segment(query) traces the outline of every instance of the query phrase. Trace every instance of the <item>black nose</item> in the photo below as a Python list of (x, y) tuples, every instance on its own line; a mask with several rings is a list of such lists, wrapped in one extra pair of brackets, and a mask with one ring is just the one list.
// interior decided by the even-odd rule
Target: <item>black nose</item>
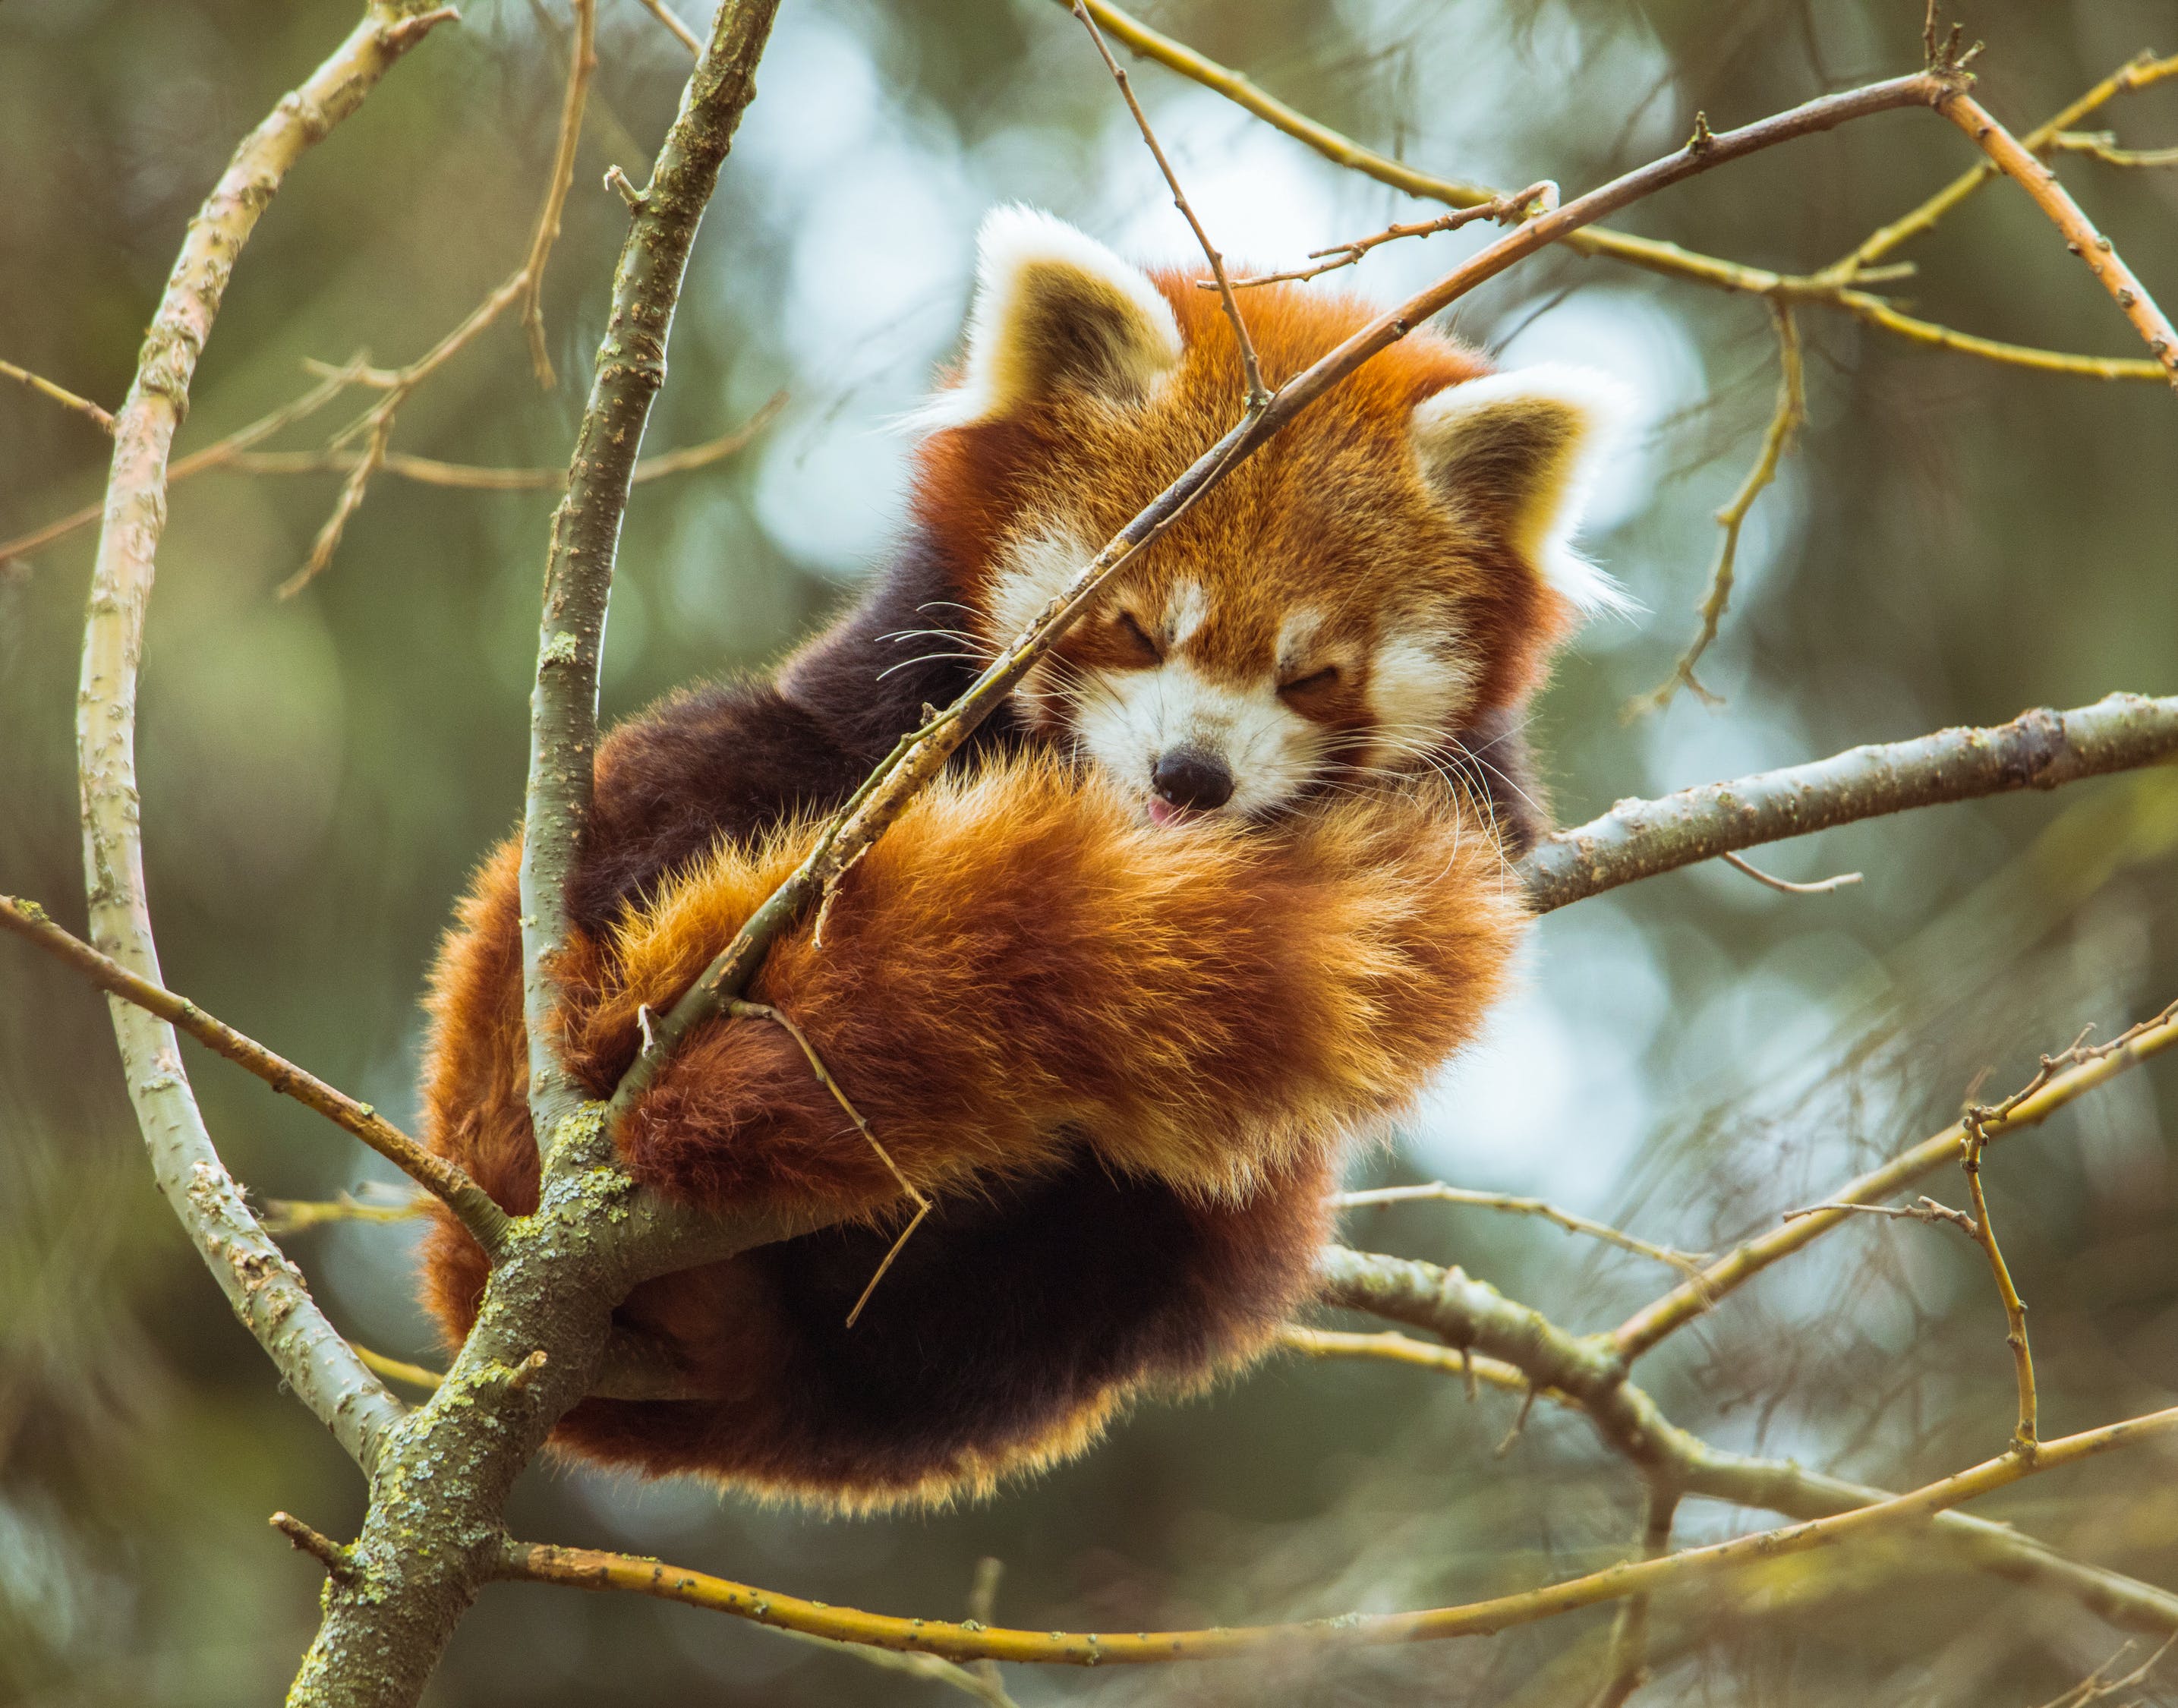
[(1157, 762), (1151, 777), (1157, 793), (1171, 804), (1182, 808), (1208, 811), (1221, 807), (1231, 798), (1234, 786), (1234, 776), (1222, 760), (1200, 749), (1185, 747), (1164, 754)]

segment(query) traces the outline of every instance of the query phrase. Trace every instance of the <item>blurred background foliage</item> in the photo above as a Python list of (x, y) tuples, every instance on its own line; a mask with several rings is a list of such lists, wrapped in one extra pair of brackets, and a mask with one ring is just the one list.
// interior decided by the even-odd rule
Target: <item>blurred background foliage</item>
[[(1561, 814), (1876, 740), (2178, 683), (2178, 414), (2162, 388), (2039, 375), (1915, 348), (1809, 308), (1808, 433), (1748, 523), (1735, 608), (1704, 672), (1729, 703), (1621, 721), (1680, 649), (1716, 547), (1711, 515), (1752, 458), (1776, 382), (1763, 304), (1560, 253), (1462, 304), (1455, 328), (1514, 362), (1566, 356), (1617, 370), (1648, 400), (1644, 442), (1600, 495), (1595, 548), (1650, 609), (1584, 636), (1541, 704), (1535, 733)], [(1717, 1247), (1944, 1123), (1980, 1071), (2001, 1092), (2091, 1021), (2108, 1034), (2178, 994), (2178, 775), (2167, 770), (1851, 828), (1770, 852), (1787, 876), (1863, 868), (1864, 886), (1814, 900), (1776, 895), (1721, 868), (1661, 878), (1544, 921), (1519, 997), (1357, 1180), (1430, 1178), (1540, 1194), (1683, 1247)], [(605, 669), (609, 715), (707, 673), (763, 666), (848, 598), (897, 533), (906, 444), (893, 430), (957, 334), (977, 218), (995, 200), (1035, 201), (1146, 257), (1185, 257), (1187, 239), (1081, 31), (1048, 0), (792, 0), (697, 251), (649, 450), (713, 439), (785, 389), (786, 412), (738, 457), (639, 490), (628, 520)], [(548, 494), (450, 491), (380, 475), (327, 572), (290, 602), (271, 592), (304, 558), (338, 479), (209, 474), (175, 490), (149, 643), (142, 718), (149, 883), (170, 983), (397, 1118), (413, 1116), (420, 977), (469, 868), (517, 815)], [(0, 1698), (38, 1705), (272, 1700), (315, 1623), (317, 1573), (263, 1526), (276, 1506), (346, 1535), (360, 1515), (358, 1479), (225, 1312), (144, 1168), (101, 1002), (16, 944), (0, 945)], [(1041, 1629), (1198, 1623), (1461, 1600), (1607, 1562), (1636, 1535), (1638, 1489), (1577, 1420), (1540, 1410), (1501, 1459), (1513, 1401), (1408, 1370), (1280, 1360), (1202, 1404), (1142, 1410), (1091, 1458), (982, 1508), (850, 1523), (545, 1464), (515, 1502), (519, 1535), (637, 1549), (831, 1601), (954, 1615), (983, 1554), (1007, 1563), (999, 1617)], [(1171, 0), (1152, 19), (1360, 140), (1450, 176), (1582, 188), (1683, 140), (1698, 108), (1720, 128), (1918, 61), (1917, 0)], [(234, 142), (350, 25), (353, 0), (8, 0), (0, 9), (0, 355), (113, 405), (183, 226)], [(473, 0), (294, 173), (244, 256), (204, 364), (181, 448), (208, 443), (303, 390), (303, 359), (412, 360), (519, 262), (543, 189), (567, 41), (563, 0)], [(1902, 1487), (2001, 1448), (2011, 1376), (1986, 1273), (1949, 1229), (1868, 1220), (1769, 1275), (1642, 1366), (1668, 1411), (1716, 1442)], [(1654, 1701), (2033, 1704), (2082, 1677), (2118, 1640), (2083, 1613), (1980, 1578), (1846, 1555), (1658, 1611)], [(2178, 1398), (2178, 1242), (2172, 1238), (2178, 1073), (2130, 1075), (1992, 1160), (1990, 1196), (2033, 1321), (2051, 1435)], [(600, 73), (545, 308), (560, 388), (539, 392), (511, 317), (427, 384), (401, 413), (395, 448), (471, 463), (553, 467), (571, 443), (625, 214), (598, 178), (614, 162), (640, 181), (687, 72), (684, 52), (633, 0), (600, 0)], [(695, 1611), (528, 1587), (490, 1591), (458, 1635), (434, 1695), (445, 1704), (934, 1700), (943, 1689)], [(1947, 126), (1898, 114), (1757, 158), (1642, 205), (1631, 227), (1765, 266), (1820, 266), (1968, 163)], [(90, 532), (0, 565), (0, 883), (81, 923), (69, 718)], [(1018, 1678), (1021, 1702), (1578, 1702), (1595, 1683), (1603, 1612), (1489, 1640), (1254, 1668)], [(1328, 165), (1203, 90), (1146, 65), (1136, 80), (1198, 207), (1228, 254), (1279, 266), (1421, 207)], [(2137, 355), (2122, 322), (2021, 195), (2000, 185), (1912, 246), (1917, 311), (1973, 331), (2079, 351)], [(1672, 1278), (1545, 1226), (1467, 1209), (1359, 1212), (1352, 1240), (1464, 1266), (1579, 1331), (1607, 1328)], [(2146, 47), (2178, 49), (2169, 0), (1977, 0), (1984, 98), (2023, 129)], [(2178, 1483), (2138, 1456), (2038, 1481), (1984, 1508), (2105, 1564), (2178, 1583)], [(190, 1056), (212, 1129), (238, 1174), (267, 1198), (386, 1189), (375, 1158), (226, 1065)], [(409, 1224), (303, 1231), (289, 1243), (337, 1322), (396, 1356), (439, 1355), (408, 1295)], [(13, 386), (0, 390), (0, 538), (96, 500), (105, 446), (89, 424)], [(2167, 302), (2178, 293), (2178, 178), (2068, 159), (2062, 175)], [(1468, 233), (1373, 253), (1358, 283), (1402, 293), (1482, 238)], [(2178, 143), (2178, 82), (2107, 110), (2129, 145)], [(1679, 1534), (1707, 1539), (1763, 1521), (1694, 1503)], [(369, 400), (353, 393), (277, 443), (306, 448)]]

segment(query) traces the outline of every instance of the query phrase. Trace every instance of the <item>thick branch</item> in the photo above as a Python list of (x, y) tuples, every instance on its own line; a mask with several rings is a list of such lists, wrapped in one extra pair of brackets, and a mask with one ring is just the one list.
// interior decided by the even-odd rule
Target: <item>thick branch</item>
[(577, 857), (593, 797), (599, 657), (619, 534), (649, 408), (664, 380), (671, 322), (693, 237), (742, 115), (754, 94), (754, 73), (777, 9), (777, 0), (742, 0), (722, 8), (711, 47), (698, 66), (632, 220), (614, 280), (612, 305), (572, 462), (568, 490), (553, 515), (534, 692), (521, 878), (525, 1019), (528, 1037), (533, 1120), (540, 1141), (549, 1146), (561, 1121), (580, 1103), (580, 1093), (555, 1054), (551, 1015), (556, 999), (550, 965), (567, 940), (565, 889)]
[[(161, 977), (144, 882), (134, 742), (136, 692), (145, 616), (164, 521), (167, 459), (196, 366), (238, 255), (290, 167), (356, 107), (391, 65), (447, 13), (372, 5), (339, 47), (244, 140), (189, 227), (144, 343), (136, 375), (113, 426), (115, 442), (86, 622), (76, 722), (91, 943), (128, 972), (156, 985)], [(297, 1393), (361, 1464), (372, 1464), (402, 1408), (354, 1355), (312, 1300), (300, 1276), (261, 1229), (216, 1154), (186, 1076), (172, 1026), (130, 1002), (114, 997), (111, 1010), (129, 1092), (160, 1187), (240, 1317)]]
[(2089, 707), (2061, 712), (2038, 708), (1995, 728), (1954, 728), (1907, 742), (1858, 747), (1820, 761), (1688, 790), (1654, 801), (1628, 800), (1592, 822), (1546, 838), (1521, 865), (1531, 907), (1544, 912), (1615, 887), (1742, 849), (1915, 807), (1973, 799), (2026, 788), (2050, 789), (2084, 778), (2162, 763), (2178, 752), (2178, 698), (2113, 694)]
[(0, 922), (75, 969), (95, 985), (183, 1030), (214, 1051), (242, 1066), (275, 1089), (321, 1114), (397, 1167), (446, 1203), (488, 1252), (497, 1248), (507, 1219), (497, 1205), (461, 1169), (432, 1153), (375, 1112), (202, 1010), (194, 1003), (136, 975), (59, 928), (36, 905), (0, 895)]
[[(1721, 1451), (1668, 1420), (1650, 1396), (1626, 1379), (1625, 1365), (1607, 1337), (1576, 1337), (1456, 1268), (1333, 1247), (1320, 1260), (1323, 1302), (1420, 1328), (1445, 1340), (1451, 1352), (1400, 1336), (1288, 1330), (1285, 1344), (1315, 1356), (1371, 1356), (1472, 1377), (1583, 1410), (1605, 1445), (1634, 1465), (1651, 1484), (1804, 1519), (1826, 1517), (1896, 1498), (1886, 1491), (1807, 1471), (1797, 1464)], [(2160, 1634), (2178, 1630), (2178, 1597), (2123, 1575), (2072, 1561), (2009, 1527), (1960, 1514), (1945, 1514), (1932, 1532), (1983, 1571), (2072, 1598), (2120, 1628)]]
[(2154, 1021), (2133, 1029), (2115, 1045), (2055, 1074), (2038, 1076), (2034, 1089), (1992, 1111), (1976, 1110), (1886, 1164), (1826, 1194), (1824, 1206), (1793, 1216), (1772, 1230), (1734, 1249), (1690, 1280), (1628, 1319), (1612, 1337), (1621, 1355), (1629, 1361), (1716, 1304), (1725, 1294), (1836, 1226), (1853, 1213), (1853, 1207), (1881, 1202), (1966, 1154), (1971, 1126), (1986, 1143), (2038, 1124), (2061, 1106), (2178, 1043), (2178, 1004)]
[(2006, 1454), (1899, 1497), (1838, 1515), (1610, 1568), (1530, 1590), (1465, 1605), (1388, 1614), (1352, 1613), (1289, 1624), (1108, 1634), (1029, 1631), (882, 1615), (804, 1600), (634, 1557), (546, 1545), (507, 1544), (500, 1568), (502, 1577), (596, 1590), (624, 1590), (701, 1606), (765, 1624), (894, 1650), (965, 1660), (982, 1659), (1089, 1667), (1229, 1658), (1247, 1655), (1377, 1646), (1486, 1634), (1640, 1594), (1695, 1586), (1754, 1564), (1926, 1524), (1948, 1508), (2038, 1473), (2178, 1432), (2177, 1407), (2047, 1442), (2034, 1459)]

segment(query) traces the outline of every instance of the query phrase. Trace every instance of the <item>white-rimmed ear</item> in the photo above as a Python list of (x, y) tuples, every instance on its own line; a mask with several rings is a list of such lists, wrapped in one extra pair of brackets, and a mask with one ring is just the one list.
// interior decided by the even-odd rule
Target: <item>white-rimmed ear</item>
[(1181, 355), (1181, 337), (1170, 306), (1147, 276), (1078, 229), (1042, 211), (1011, 204), (988, 214), (979, 233), (977, 282), (969, 324), (961, 381), (914, 413), (908, 424), (932, 429), (964, 425), (1012, 415), (1068, 386), (1124, 403), (1139, 403), (1149, 397)]
[(1495, 534), (1581, 613), (1631, 612), (1641, 608), (1613, 578), (1579, 554), (1573, 545), (1596, 470), (1621, 441), (1634, 416), (1631, 397), (1617, 380), (1595, 370), (1549, 363), (1505, 371), (1447, 386), (1415, 407), (1411, 431), (1421, 474), (1432, 491), (1466, 523)]

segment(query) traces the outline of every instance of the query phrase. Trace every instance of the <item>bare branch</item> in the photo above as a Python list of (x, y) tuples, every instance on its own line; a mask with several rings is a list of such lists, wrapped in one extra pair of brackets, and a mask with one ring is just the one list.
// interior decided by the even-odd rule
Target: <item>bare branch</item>
[[(1987, 1258), (2006, 1314), (2006, 1341), (2013, 1359), (2017, 1396), (2017, 1411), (2011, 1443), (2012, 1452), (2031, 1458), (2038, 1448), (2038, 1391), (2026, 1322), (2027, 1308), (2016, 1287), (1995, 1236), (1982, 1180), (1983, 1156), (1989, 1140), (1985, 1121), (1995, 1112), (1975, 1108), (1964, 1116), (1965, 1140), (1960, 1158), (1973, 1205), (1970, 1231)], [(2177, 1003), (2164, 1016), (2178, 1015)], [(2016, 1108), (2019, 1099), (2010, 1100)]]
[(110, 435), (113, 430), (113, 416), (101, 406), (14, 364), (0, 359), (0, 375), (16, 380), (47, 398), (90, 419), (102, 431)]
[(415, 1192), (390, 1202), (368, 1203), (344, 1192), (338, 1198), (325, 1201), (304, 1201), (270, 1198), (264, 1200), (261, 1220), (267, 1232), (277, 1238), (324, 1225), (353, 1222), (382, 1224), (412, 1219), (424, 1213), (430, 1201), (426, 1195)]
[(546, 348), (541, 305), (542, 289), (549, 256), (560, 233), (566, 199), (572, 182), (576, 154), (590, 80), (598, 63), (594, 49), (596, 0), (570, 0), (575, 14), (575, 30), (551, 175), (523, 271), (522, 321), (528, 339), (533, 367), (541, 387), (550, 389), (556, 380)]
[[(1707, 1267), (1699, 1283), (1683, 1285), (1634, 1315), (1617, 1330), (1613, 1340), (1623, 1356), (1630, 1360), (1714, 1306), (1724, 1295), (1840, 1224), (1849, 1212), (1829, 1207), (1817, 1208), (1738, 1246)], [(1972, 1116), (1985, 1143), (2038, 1124), (2051, 1113), (2178, 1042), (2178, 1003), (2171, 1008), (2056, 1071), (2045, 1068), (2028, 1090), (1997, 1108)], [(1963, 1117), (1941, 1132), (1829, 1195), (1831, 1205), (1879, 1202), (1965, 1154), (1968, 1141), (1968, 1118)]]
[[(381, 459), (380, 468), (388, 474), (441, 488), (502, 492), (565, 490), (568, 473), (564, 464), (523, 468), (483, 467), (389, 452)], [(638, 461), (631, 475), (632, 486), (711, 466), (744, 450), (783, 408), (787, 395), (781, 391), (766, 402), (743, 425), (714, 440)], [(238, 474), (282, 476), (353, 472), (363, 460), (362, 453), (352, 452), (244, 452), (227, 458), (225, 465)]]
[(2178, 389), (2178, 332), (2143, 285), (2056, 179), (2055, 174), (1962, 89), (1939, 103), (1937, 107), (1978, 145), (2002, 172), (2021, 184), (2065, 237), (2068, 250), (2078, 256), (2116, 302)]
[(1981, 1229), (1974, 1218), (1924, 1195), (1912, 1207), (1835, 1202), (1821, 1203), (1782, 1213), (1781, 1219), (1787, 1222), (1825, 1212), (1865, 1214), (1895, 1219), (1908, 1219), (1932, 1225), (1944, 1224), (1956, 1226), (1978, 1243)]
[[(1593, 228), (1569, 235), (1565, 245), (1578, 254), (1599, 256), (1713, 288), (1762, 296), (1780, 302), (1833, 302), (1863, 320), (1927, 346), (2039, 370), (2102, 377), (2164, 380), (2165, 370), (2155, 362), (2093, 358), (2014, 346), (1956, 331), (1907, 316), (1869, 293), (1845, 287), (1869, 277), (1869, 268), (1903, 242), (1933, 226), (1996, 173), (1987, 164), (1966, 174), (1911, 213), (1878, 231), (1851, 255), (1814, 275), (1783, 274), (1614, 230)], [(1135, 52), (1216, 92), (1331, 161), (1409, 194), (1464, 209), (1491, 201), (1501, 193), (1487, 187), (1431, 174), (1375, 151), (1262, 91), (1247, 78), (1141, 22), (1108, 0), (1082, 0), (1101, 26)], [(2145, 54), (2101, 83), (2025, 140), (2030, 148), (2039, 147), (2120, 93), (2144, 88), (2178, 72), (2178, 56), (2161, 61)]]
[(1859, 884), (1864, 879), (1861, 872), (1847, 872), (1814, 882), (1798, 883), (1780, 879), (1757, 868), (1736, 853), (1726, 852), (1721, 857), (1726, 863), (1765, 886), (1783, 894), (1806, 896), (1831, 894), (1841, 889)]
[(1519, 866), (1532, 908), (1545, 912), (1612, 888), (1742, 849), (1913, 807), (1979, 798), (2027, 788), (2049, 789), (2088, 777), (2164, 763), (2178, 753), (2178, 698), (2113, 694), (2089, 707), (2061, 712), (2039, 708), (1994, 728), (1957, 728), (1901, 742), (1857, 747), (1820, 761), (1688, 790), (1654, 801), (1625, 800), (1595, 821), (1546, 837)]
[[(1929, 229), (1998, 174), (1995, 161), (1984, 159), (1906, 215), (1878, 230), (1847, 255), (1815, 276), (1820, 280), (1848, 282), (1866, 277), (1866, 269)], [(2052, 146), (2056, 137), (2122, 93), (2137, 91), (2178, 74), (2178, 55), (2159, 59), (2145, 52), (2021, 140), (2024, 147), (2035, 153)]]
[(700, 58), (703, 50), (703, 41), (660, 0), (641, 0), (641, 3), (696, 57)]
[[(367, 383), (364, 358), (359, 355), (346, 366), (325, 372), (320, 384), (292, 402), (200, 451), (171, 463), (167, 471), (167, 490), (196, 474), (233, 462), (249, 447), (316, 412), (353, 384)], [(103, 503), (94, 503), (0, 545), (0, 564), (27, 556), (101, 519)]]
[(1650, 1243), (1604, 1224), (1562, 1209), (1540, 1199), (1452, 1187), (1442, 1181), (1430, 1184), (1370, 1189), (1338, 1194), (1332, 1200), (1335, 1208), (1349, 1209), (1413, 1202), (1437, 1202), (1535, 1216), (1548, 1220), (1571, 1233), (1584, 1234), (1684, 1272), (1694, 1273), (1709, 1260), (1707, 1253), (1690, 1253)]
[(364, 500), (370, 478), (384, 463), (399, 408), (416, 387), (466, 347), (520, 297), (527, 279), (526, 268), (501, 283), (456, 326), (414, 363), (394, 372), (377, 402), (332, 438), (331, 448), (337, 452), (361, 437), (364, 447), (343, 484), (331, 514), (322, 526), (302, 567), (278, 585), (275, 594), (283, 601), (300, 592), (329, 565), (349, 521)]
[[(1321, 264), (1311, 267), (1245, 278), (1233, 282), (1232, 289), (1248, 288), (1282, 282), (1304, 282), (1358, 263), (1367, 252), (1382, 244), (1407, 238), (1423, 238), (1458, 229), (1486, 218), (1509, 225), (1526, 217), (1530, 211), (1548, 211), (1559, 205), (1559, 189), (1554, 181), (1542, 180), (1519, 192), (1453, 211), (1426, 222), (1393, 224), (1373, 235), (1310, 253), (1310, 259)], [(1207, 282), (1197, 282), (1199, 286), (1212, 287)]]
[(1890, 1500), (1831, 1517), (1612, 1568), (1534, 1590), (1474, 1603), (1401, 1613), (1356, 1613), (1285, 1624), (1108, 1634), (1027, 1631), (877, 1614), (807, 1601), (642, 1558), (593, 1550), (508, 1542), (501, 1558), (502, 1577), (594, 1590), (623, 1590), (709, 1608), (758, 1623), (906, 1652), (1088, 1667), (1225, 1658), (1267, 1651), (1318, 1651), (1438, 1640), (1487, 1634), (1660, 1589), (1683, 1590), (1751, 1565), (1927, 1523), (1951, 1507), (2042, 1471), (2178, 1432), (2178, 1407), (2049, 1442), (2033, 1459), (2009, 1453)]
[(1743, 525), (1756, 499), (1770, 485), (1805, 417), (1804, 382), (1801, 340), (1792, 306), (1774, 299), (1770, 306), (1779, 346), (1780, 381), (1776, 402), (1755, 463), (1731, 500), (1715, 514), (1723, 536), (1706, 594), (1697, 607), (1700, 629), (1662, 685), (1628, 705), (1628, 715), (1665, 709), (1683, 686), (1707, 704), (1721, 703), (1721, 698), (1706, 688), (1695, 676), (1695, 667), (1715, 639), (1733, 590), (1737, 556)]
[[(114, 424), (114, 446), (86, 619), (76, 724), (90, 942), (132, 975), (156, 985), (161, 976), (144, 881), (134, 745), (136, 693), (145, 622), (165, 516), (168, 455), (187, 406), (190, 383), (238, 257), (290, 167), (360, 104), (378, 79), (449, 11), (371, 5), (337, 50), (244, 138), (189, 226), (145, 338), (136, 374)], [(373, 1464), (402, 1408), (356, 1358), (253, 1216), (213, 1147), (186, 1076), (171, 1024), (118, 998), (111, 1009), (129, 1091), (161, 1191), (233, 1305), (296, 1393), (360, 1464)]]
[(2049, 140), (2051, 151), (2079, 153), (2114, 167), (2123, 168), (2151, 169), (2178, 166), (2178, 147), (2140, 151), (2119, 147), (2115, 132), (2105, 131), (2092, 133), (2061, 132)]
[[(1584, 1412), (1605, 1445), (1627, 1459), (1652, 1486), (1662, 1482), (1691, 1494), (1806, 1519), (1832, 1515), (1895, 1498), (1890, 1492), (1804, 1470), (1799, 1464), (1720, 1451), (1668, 1420), (1649, 1395), (1627, 1379), (1625, 1366), (1607, 1337), (1574, 1337), (1535, 1311), (1455, 1269), (1333, 1246), (1318, 1258), (1323, 1302), (1425, 1329), (1447, 1342), (1450, 1352), (1396, 1334), (1342, 1334), (1288, 1328), (1282, 1336), (1287, 1344), (1319, 1357), (1350, 1356), (1382, 1359), (1468, 1377), (1471, 1399), (1474, 1378)], [(2068, 1558), (2004, 1525), (1949, 1512), (1937, 1519), (1931, 1532), (1982, 1571), (2073, 1599), (2116, 1626), (2162, 1634), (2178, 1629), (2178, 1596)]]
[(156, 983), (140, 977), (58, 927), (37, 904), (0, 895), (0, 923), (68, 965), (94, 985), (181, 1029), (288, 1097), (318, 1112), (391, 1163), (446, 1204), (489, 1253), (497, 1250), (506, 1230), (506, 1213), (457, 1166), (430, 1152), (386, 1120), (369, 1105), (358, 1102)]
[(1126, 73), (1113, 56), (1090, 11), (1078, 0), (1073, 0), (1072, 13), (1083, 25), (1117, 85), (1172, 194), (1174, 205), (1190, 227), (1205, 256), (1234, 336), (1243, 368), (1247, 411), (1252, 416), (1267, 405), (1271, 393), (1263, 379), (1258, 359), (1220, 255), (1192, 208), (1134, 91)]

